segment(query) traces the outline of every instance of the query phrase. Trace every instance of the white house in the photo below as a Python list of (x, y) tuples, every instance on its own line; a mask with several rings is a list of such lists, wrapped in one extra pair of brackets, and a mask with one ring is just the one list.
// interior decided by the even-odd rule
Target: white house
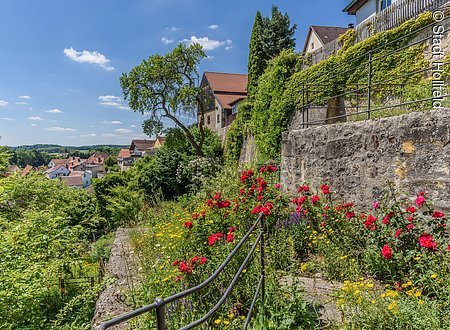
[(53, 179), (69, 175), (70, 171), (68, 170), (66, 166), (62, 165), (57, 165), (54, 167), (50, 168), (43, 173), (48, 177), (46, 178)]
[(356, 25), (358, 25), (367, 19), (373, 16), (382, 11), (393, 4), (400, 0), (353, 0), (344, 10), (344, 12), (348, 12), (349, 15), (356, 15)]
[(88, 171), (72, 171), (68, 176), (62, 177), (60, 179), (69, 186), (75, 188), (85, 188), (91, 185), (91, 180), (92, 176), (90, 172)]

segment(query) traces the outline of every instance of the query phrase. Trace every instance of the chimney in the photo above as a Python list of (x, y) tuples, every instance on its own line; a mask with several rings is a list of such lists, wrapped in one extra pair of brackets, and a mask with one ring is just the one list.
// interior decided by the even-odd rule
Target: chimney
[(348, 25), (349, 30), (350, 29), (354, 29), (354, 25), (355, 24), (351, 23), (349, 24)]

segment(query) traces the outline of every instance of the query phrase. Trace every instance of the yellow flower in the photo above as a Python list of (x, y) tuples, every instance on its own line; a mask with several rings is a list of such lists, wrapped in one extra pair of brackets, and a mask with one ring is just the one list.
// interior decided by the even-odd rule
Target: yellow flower
[(374, 284), (372, 283), (368, 283), (365, 285), (369, 288), (373, 288), (374, 286)]
[(417, 291), (414, 295), (416, 297), (421, 297), (422, 294), (421, 291)]
[(240, 317), (241, 320), (245, 320), (247, 318), (243, 315), (241, 316)]
[(419, 300), (419, 302), (417, 302), (421, 305), (425, 303), (424, 302), (423, 300)]
[(244, 269), (243, 268), (242, 273), (246, 273), (247, 271), (248, 270)]
[(437, 275), (436, 274), (432, 274), (430, 277), (433, 279), (436, 279), (437, 277)]
[(230, 313), (228, 316), (229, 319), (232, 319), (236, 316), (232, 313)]
[(214, 324), (219, 325), (221, 323), (221, 319), (216, 319), (214, 322)]
[(228, 325), (231, 323), (229, 321), (225, 320), (224, 319), (224, 323), (223, 321), (224, 325)]
[(397, 301), (392, 301), (388, 306), (388, 310), (393, 310), (397, 308), (398, 306)]
[(374, 304), (377, 302), (375, 300), (371, 300), (371, 303)]

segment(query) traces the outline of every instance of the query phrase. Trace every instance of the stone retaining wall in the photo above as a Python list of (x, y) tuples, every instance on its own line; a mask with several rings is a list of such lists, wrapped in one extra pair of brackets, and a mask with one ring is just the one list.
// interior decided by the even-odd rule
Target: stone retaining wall
[(363, 207), (371, 204), (373, 200), (378, 198), (387, 182), (393, 182), (397, 190), (412, 196), (423, 190), (431, 194), (438, 207), (450, 210), (450, 109), (436, 110), (368, 121), (345, 123), (283, 132), (281, 170), (281, 182), (286, 189), (293, 191), (300, 182), (308, 182), (318, 186), (320, 182), (327, 182), (346, 199), (350, 199)]

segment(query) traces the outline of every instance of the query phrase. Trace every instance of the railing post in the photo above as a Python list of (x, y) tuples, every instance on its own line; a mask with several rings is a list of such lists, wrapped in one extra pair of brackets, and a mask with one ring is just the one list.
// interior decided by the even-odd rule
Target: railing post
[(309, 96), (308, 81), (306, 81), (306, 92), (305, 90), (306, 96), (306, 123), (307, 121), (306, 128), (310, 127), (309, 126), (308, 124), (309, 122)]
[(156, 326), (157, 330), (165, 330), (165, 303), (163, 299), (161, 298), (156, 298), (155, 300), (156, 306), (157, 304), (156, 311)]
[(367, 88), (368, 86), (367, 97), (368, 101), (367, 112), (368, 119), (371, 119), (371, 102), (372, 92), (371, 88), (372, 82), (372, 54), (373, 53), (369, 52), (368, 75), (368, 83)]
[(265, 248), (264, 233), (264, 224), (265, 216), (266, 215), (262, 214), (260, 225), (261, 236), (260, 245), (260, 254), (261, 282), (261, 299), (263, 308), (264, 308), (265, 300), (265, 256), (264, 252)]
[(303, 83), (302, 86), (302, 129), (306, 128), (305, 127), (305, 83)]

